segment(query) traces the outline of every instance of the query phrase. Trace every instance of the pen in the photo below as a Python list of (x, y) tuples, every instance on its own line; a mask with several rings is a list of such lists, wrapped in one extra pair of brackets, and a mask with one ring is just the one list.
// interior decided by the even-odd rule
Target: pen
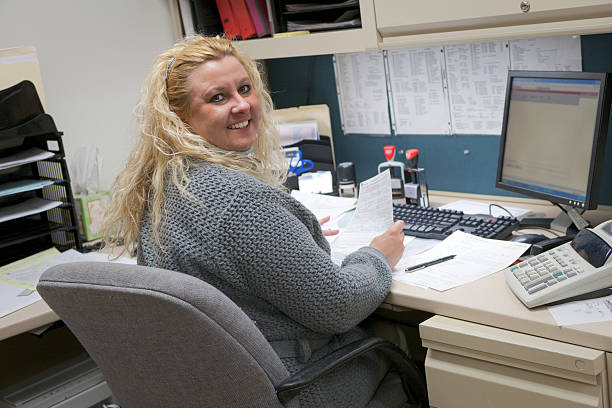
[(406, 268), (405, 271), (407, 272), (411, 272), (430, 266), (447, 261), (452, 259), (457, 255), (450, 255), (435, 260), (426, 262), (412, 266)]

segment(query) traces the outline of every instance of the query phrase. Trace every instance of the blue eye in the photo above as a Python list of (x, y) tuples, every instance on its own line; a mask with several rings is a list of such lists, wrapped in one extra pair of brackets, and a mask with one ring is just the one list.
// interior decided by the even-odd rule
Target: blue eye
[(246, 94), (250, 92), (251, 90), (251, 86), (249, 85), (244, 85), (239, 88), (239, 92), (242, 94)]

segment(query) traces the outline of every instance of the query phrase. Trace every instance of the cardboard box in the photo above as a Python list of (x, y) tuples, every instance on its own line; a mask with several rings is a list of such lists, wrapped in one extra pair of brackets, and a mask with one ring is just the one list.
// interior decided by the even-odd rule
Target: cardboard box
[(108, 191), (86, 196), (76, 196), (75, 199), (77, 203), (76, 207), (77, 211), (77, 216), (79, 220), (81, 235), (84, 241), (90, 241), (101, 237), (101, 232), (102, 224), (106, 210), (109, 206), (110, 202), (110, 196)]

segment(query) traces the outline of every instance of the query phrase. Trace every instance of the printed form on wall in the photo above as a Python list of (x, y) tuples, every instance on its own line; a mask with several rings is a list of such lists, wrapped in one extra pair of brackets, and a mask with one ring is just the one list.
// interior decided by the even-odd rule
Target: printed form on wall
[(512, 70), (555, 71), (582, 71), (581, 41), (580, 36), (570, 36), (514, 40), (510, 40), (510, 65)]
[(386, 61), (388, 69), (390, 88), (389, 94), (391, 103), (392, 122), (396, 134), (450, 134), (450, 121), (448, 101), (443, 80), (443, 70), (444, 64), (442, 47), (425, 47), (421, 48), (397, 49), (387, 51)]
[(444, 46), (448, 81), (452, 130), (456, 134), (469, 134), (500, 135), (502, 123), (509, 57), (507, 42), (503, 41), (486, 42)]
[(369, 51), (358, 53), (338, 54), (334, 55), (334, 68), (343, 130), (345, 134), (353, 133), (368, 134), (390, 135), (390, 125), (383, 55), (381, 51)]

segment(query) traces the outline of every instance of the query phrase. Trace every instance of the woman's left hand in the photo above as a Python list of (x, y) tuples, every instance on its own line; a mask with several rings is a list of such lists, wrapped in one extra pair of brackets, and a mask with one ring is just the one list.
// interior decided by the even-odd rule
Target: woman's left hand
[[(340, 232), (339, 231), (338, 229), (323, 229), (323, 234), (326, 236), (331, 236), (336, 235)], [(319, 220), (319, 224), (322, 225), (329, 221), (330, 220), (330, 216), (327, 216)]]

